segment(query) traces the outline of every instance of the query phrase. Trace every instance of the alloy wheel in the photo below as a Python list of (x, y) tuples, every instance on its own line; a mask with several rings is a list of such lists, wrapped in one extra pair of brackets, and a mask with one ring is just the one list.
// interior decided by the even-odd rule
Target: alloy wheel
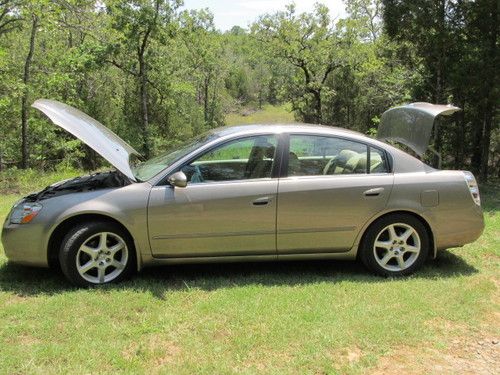
[(124, 270), (127, 264), (129, 254), (125, 240), (115, 233), (107, 232), (100, 232), (89, 237), (79, 248), (76, 257), (76, 268), (81, 277), (90, 283), (99, 284), (107, 283), (117, 278)]
[(393, 223), (382, 229), (377, 235), (373, 246), (373, 250), (376, 262), (384, 269), (392, 272), (406, 270), (416, 261), (419, 256), (421, 249), (421, 240), (415, 228), (405, 223)]

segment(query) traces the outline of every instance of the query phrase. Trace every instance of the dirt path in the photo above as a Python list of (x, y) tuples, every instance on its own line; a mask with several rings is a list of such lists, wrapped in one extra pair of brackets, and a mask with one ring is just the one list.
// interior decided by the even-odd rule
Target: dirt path
[[(373, 375), (410, 374), (457, 374), (492, 375), (500, 374), (500, 312), (498, 311), (489, 316), (484, 318), (481, 327), (475, 328), (463, 326), (458, 328), (462, 332), (459, 336), (452, 336), (447, 339), (444, 348), (438, 348), (425, 345), (419, 348), (403, 347), (397, 349), (382, 357), (375, 368), (369, 373)], [(451, 332), (452, 328), (456, 328), (450, 321), (441, 321), (433, 323), (442, 330)], [(499, 307), (499, 290), (498, 287), (490, 303)], [(493, 280), (498, 286), (498, 278)]]
[(483, 337), (479, 339), (476, 337), (470, 338), (454, 339), (446, 350), (441, 350), (425, 348), (415, 353), (415, 348), (401, 348), (381, 358), (377, 366), (371, 373), (372, 375), (409, 374), (472, 374), (479, 375), (500, 374), (500, 345), (498, 339), (493, 337)]

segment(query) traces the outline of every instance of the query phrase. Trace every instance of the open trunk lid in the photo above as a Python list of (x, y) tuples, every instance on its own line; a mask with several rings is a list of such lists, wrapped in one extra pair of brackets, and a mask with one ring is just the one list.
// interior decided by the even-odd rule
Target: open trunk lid
[(435, 120), (438, 115), (450, 115), (461, 109), (451, 105), (439, 105), (422, 102), (417, 102), (406, 105), (395, 107), (385, 111), (382, 115), (377, 134), (377, 138), (381, 140), (393, 140), (401, 143), (409, 147), (420, 156), (424, 154), (428, 148)]

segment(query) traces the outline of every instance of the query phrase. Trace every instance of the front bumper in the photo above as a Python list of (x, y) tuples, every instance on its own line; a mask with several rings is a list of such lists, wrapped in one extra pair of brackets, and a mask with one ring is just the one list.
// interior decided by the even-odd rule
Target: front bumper
[(10, 224), (6, 222), (3, 227), (1, 238), (5, 254), (10, 262), (18, 264), (41, 267), (48, 267), (48, 261), (46, 247), (46, 230), (44, 226), (34, 222), (29, 224)]

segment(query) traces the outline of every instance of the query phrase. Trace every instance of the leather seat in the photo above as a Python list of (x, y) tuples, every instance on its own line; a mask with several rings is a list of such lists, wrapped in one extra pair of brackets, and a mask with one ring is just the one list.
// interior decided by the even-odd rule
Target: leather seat
[(263, 142), (253, 146), (251, 151), (247, 165), (245, 171), (245, 178), (249, 179), (270, 177), (272, 162), (274, 158), (275, 146), (268, 142)]

